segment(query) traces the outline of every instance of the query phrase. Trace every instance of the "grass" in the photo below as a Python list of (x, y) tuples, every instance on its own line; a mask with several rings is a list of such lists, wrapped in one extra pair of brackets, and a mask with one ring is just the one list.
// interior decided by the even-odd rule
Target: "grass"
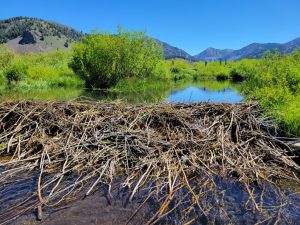
[(277, 53), (268, 55), (266, 58), (252, 62), (248, 65), (246, 64), (238, 66), (238, 70), (244, 71), (245, 82), (243, 83), (242, 92), (249, 99), (258, 100), (261, 106), (266, 109), (266, 112), (276, 119), (277, 123), (280, 124), (284, 131), (290, 135), (295, 135), (300, 136), (300, 55), (298, 51), (291, 55), (280, 55)]
[[(35, 91), (38, 89), (43, 90), (57, 88), (57, 87), (74, 88), (83, 86), (84, 82), (77, 76), (73, 72), (68, 65), (71, 55), (71, 53), (67, 51), (55, 51), (53, 52), (38, 54), (33, 54), (17, 55), (13, 53), (8, 53), (12, 55), (12, 56), (10, 61), (5, 63), (5, 66), (0, 67), (0, 80), (2, 89), (9, 88), (18, 91), (22, 91), (26, 92), (31, 91)], [(3, 57), (8, 54), (7, 49), (3, 49), (0, 53), (0, 61), (1, 59), (1, 54)]]

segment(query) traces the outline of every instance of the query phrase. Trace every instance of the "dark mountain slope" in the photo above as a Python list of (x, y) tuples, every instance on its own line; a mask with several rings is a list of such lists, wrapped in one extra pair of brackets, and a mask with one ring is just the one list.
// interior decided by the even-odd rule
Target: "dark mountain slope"
[(41, 52), (65, 48), (68, 48), (69, 44), (75, 40), (79, 40), (83, 37), (83, 33), (76, 30), (67, 26), (53, 22), (42, 20), (37, 18), (19, 17), (9, 19), (5, 20), (0, 20), (0, 43), (8, 43), (9, 47), (19, 53), (34, 52)]
[(176, 47), (170, 45), (166, 43), (156, 39), (157, 43), (162, 45), (163, 47), (164, 53), (164, 57), (165, 59), (180, 58), (185, 59), (191, 61), (195, 61), (195, 58), (183, 50)]
[(213, 48), (209, 48), (207, 49), (201, 53), (193, 57), (197, 60), (200, 61), (216, 61), (220, 59), (225, 57), (234, 51), (234, 50), (229, 49), (221, 50)]

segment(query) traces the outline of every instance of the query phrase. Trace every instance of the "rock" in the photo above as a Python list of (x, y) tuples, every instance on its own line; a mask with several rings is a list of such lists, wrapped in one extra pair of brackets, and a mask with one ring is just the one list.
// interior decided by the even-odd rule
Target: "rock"
[(294, 149), (295, 148), (296, 150), (300, 150), (300, 142), (296, 142), (298, 143), (295, 143), (292, 145)]
[(22, 34), (22, 38), (19, 42), (19, 44), (23, 45), (30, 44), (36, 44), (36, 39), (35, 35), (31, 32), (30, 31), (26, 31)]

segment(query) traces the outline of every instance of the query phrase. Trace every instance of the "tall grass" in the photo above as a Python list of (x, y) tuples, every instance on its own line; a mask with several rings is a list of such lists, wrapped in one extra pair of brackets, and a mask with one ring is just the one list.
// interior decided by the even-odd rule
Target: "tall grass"
[(192, 63), (182, 59), (172, 59), (174, 60), (170, 60), (166, 61), (166, 65), (169, 69), (171, 75), (170, 78), (171, 78), (175, 81), (186, 79), (189, 79), (193, 77), (197, 74), (196, 69)]
[[(2, 47), (0, 50), (0, 64), (6, 65), (0, 67), (0, 80), (2, 88), (9, 86), (9, 89), (15, 89), (25, 91), (40, 89), (49, 89), (57, 87), (79, 87), (83, 85), (83, 81), (77, 76), (73, 72), (68, 65), (71, 56), (69, 51), (57, 51), (39, 54), (31, 54), (17, 55)], [(8, 62), (6, 56), (10, 54), (10, 59)]]
[(268, 110), (269, 113), (277, 119), (278, 123), (282, 125), (289, 134), (294, 134), (300, 136), (300, 53), (296, 52), (291, 55), (286, 54), (282, 55), (277, 52), (273, 54), (269, 53), (265, 58), (258, 60), (253, 65), (253, 61), (249, 64), (240, 65), (236, 68), (245, 74), (245, 81), (242, 90), (248, 99), (253, 99), (258, 100), (263, 107)]

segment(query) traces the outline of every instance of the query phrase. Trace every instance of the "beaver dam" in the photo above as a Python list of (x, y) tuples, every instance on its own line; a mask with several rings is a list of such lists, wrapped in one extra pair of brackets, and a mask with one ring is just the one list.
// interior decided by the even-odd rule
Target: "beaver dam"
[[(241, 223), (245, 224), (264, 223), (295, 224), (299, 223), (300, 207), (299, 189), (293, 188), (300, 184), (299, 175), (300, 168), (293, 152), (286, 144), (275, 137), (276, 128), (271, 121), (261, 116), (259, 107), (255, 104), (215, 104), (211, 103), (185, 104), (129, 105), (119, 103), (109, 103), (84, 101), (78, 102), (55, 102), (21, 101), (19, 102), (0, 102), (0, 224), (10, 224), (25, 215), (37, 213), (38, 219), (42, 220), (44, 215), (72, 204), (76, 204), (85, 198), (93, 197), (93, 201), (98, 201), (99, 192), (108, 199), (122, 200), (124, 209), (129, 205), (135, 209), (129, 214), (124, 214), (122, 220), (126, 224), (184, 224)], [(100, 214), (105, 208), (97, 208)]]

